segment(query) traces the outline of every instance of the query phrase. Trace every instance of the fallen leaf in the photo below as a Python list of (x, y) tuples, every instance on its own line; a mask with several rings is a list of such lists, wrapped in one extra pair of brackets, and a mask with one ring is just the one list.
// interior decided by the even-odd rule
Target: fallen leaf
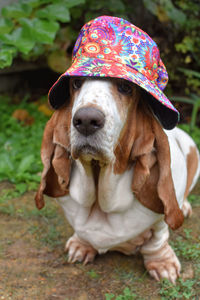
[(20, 122), (21, 122), (25, 125), (32, 125), (34, 122), (34, 118), (30, 115), (28, 111), (24, 109), (18, 109), (14, 111), (12, 115), (12, 117), (19, 121)]
[(166, 12), (163, 7), (159, 6), (157, 6), (157, 9), (156, 14), (160, 22), (168, 22), (169, 20), (169, 18)]
[(51, 116), (53, 112), (48, 106), (47, 104), (42, 104), (38, 106), (38, 111), (42, 112), (43, 114), (47, 116)]
[(89, 298), (87, 293), (85, 292), (84, 292), (76, 299), (79, 300), (88, 300)]

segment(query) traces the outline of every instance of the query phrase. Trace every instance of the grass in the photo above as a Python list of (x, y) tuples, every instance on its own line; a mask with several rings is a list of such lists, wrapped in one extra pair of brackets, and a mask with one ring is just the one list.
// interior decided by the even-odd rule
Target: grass
[(105, 300), (133, 300), (137, 299), (140, 300), (142, 299), (138, 297), (138, 295), (133, 292), (128, 288), (125, 288), (123, 291), (123, 293), (119, 295), (115, 296), (115, 295), (111, 293), (112, 294), (105, 294)]
[(200, 201), (200, 194), (198, 195), (190, 194), (192, 195), (189, 195), (188, 199), (192, 206), (193, 207), (195, 207), (199, 205)]
[[(38, 210), (37, 208), (33, 208), (34, 200), (32, 196), (32, 203), (28, 204), (20, 200), (21, 204), (18, 202), (20, 198), (20, 194), (14, 189), (8, 189), (1, 191), (0, 198), (0, 214), (15, 218), (19, 218), (25, 222), (31, 220), (28, 230), (31, 234), (35, 236), (36, 241), (45, 246), (47, 246), (53, 249), (58, 247), (62, 242), (62, 234), (66, 232), (62, 229), (60, 227), (64, 226), (64, 217), (59, 219), (58, 218), (58, 208), (56, 203), (52, 199), (52, 203), (47, 203), (43, 210)], [(35, 221), (37, 222), (35, 225)]]
[(39, 210), (36, 208), (29, 208), (28, 206), (24, 205), (20, 206), (20, 209), (17, 204), (18, 203), (18, 199), (21, 195), (20, 191), (16, 190), (15, 185), (13, 185), (12, 188), (8, 189), (2, 189), (0, 193), (0, 213), (6, 214), (10, 216), (16, 216), (21, 217), (25, 219), (30, 219), (28, 218), (36, 217), (36, 218), (40, 217), (50, 222), (51, 219), (56, 219), (57, 217), (57, 209), (55, 206), (47, 205), (42, 209), (44, 210)]
[(183, 258), (187, 260), (191, 260), (196, 261), (200, 260), (200, 244), (199, 240), (193, 239), (192, 238), (185, 240), (182, 236), (178, 236), (176, 240), (169, 243), (171, 244), (171, 245), (178, 257)]
[(160, 285), (161, 285), (161, 287), (159, 293), (161, 297), (161, 300), (167, 300), (186, 299), (196, 299), (191, 297), (195, 297), (196, 295), (194, 287), (195, 283), (195, 280), (187, 279), (189, 280), (184, 281), (180, 278), (178, 280), (176, 285), (174, 285), (167, 280), (165, 279), (163, 279)]
[(91, 270), (87, 272), (88, 276), (93, 279), (97, 279), (101, 276), (98, 274), (97, 273), (95, 270), (91, 269)]
[(13, 204), (10, 200), (14, 198), (16, 198), (20, 196), (20, 193), (16, 190), (12, 188), (13, 189), (4, 189), (1, 191), (0, 198), (0, 213), (6, 214), (12, 216), (16, 213), (16, 211)]

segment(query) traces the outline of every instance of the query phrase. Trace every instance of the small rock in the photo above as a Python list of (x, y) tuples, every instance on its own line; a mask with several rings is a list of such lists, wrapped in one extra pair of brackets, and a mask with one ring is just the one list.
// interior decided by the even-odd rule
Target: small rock
[(184, 281), (188, 279), (190, 279), (194, 278), (194, 270), (191, 264), (187, 266), (186, 267), (184, 271), (181, 276)]
[(82, 274), (82, 270), (79, 269), (74, 267), (68, 266), (66, 269), (66, 273), (70, 275), (71, 276), (77, 276)]
[(88, 300), (89, 298), (88, 299), (88, 294), (85, 292), (84, 292), (76, 299), (79, 300)]

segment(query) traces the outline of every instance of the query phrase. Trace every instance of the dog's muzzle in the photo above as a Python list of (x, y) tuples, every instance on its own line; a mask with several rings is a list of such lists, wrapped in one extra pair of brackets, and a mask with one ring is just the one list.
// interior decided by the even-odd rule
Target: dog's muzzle
[(72, 120), (73, 127), (76, 133), (74, 136), (75, 138), (72, 143), (72, 154), (75, 159), (79, 158), (81, 156), (88, 159), (99, 159), (103, 156), (102, 145), (102, 141), (101, 134), (99, 134), (103, 128), (105, 124), (105, 117), (104, 113), (100, 110), (94, 107), (82, 107), (76, 111)]
[(78, 109), (73, 118), (73, 125), (80, 134), (86, 137), (90, 136), (90, 135), (94, 134), (99, 130), (104, 127), (105, 121), (105, 116), (103, 112), (93, 107), (84, 107), (79, 109)]

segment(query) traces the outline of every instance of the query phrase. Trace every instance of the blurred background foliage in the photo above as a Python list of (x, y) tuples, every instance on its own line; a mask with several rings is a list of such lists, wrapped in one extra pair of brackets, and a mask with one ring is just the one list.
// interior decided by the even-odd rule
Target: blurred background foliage
[[(37, 65), (41, 63), (57, 73), (57, 76), (68, 68), (71, 63), (71, 54), (74, 43), (81, 28), (86, 22), (100, 15), (111, 15), (125, 18), (148, 33), (157, 43), (160, 49), (162, 59), (167, 67), (170, 79), (166, 91), (167, 95), (173, 100), (177, 102), (176, 107), (183, 111), (183, 118), (193, 126), (199, 122), (198, 115), (200, 104), (200, 20), (200, 0), (144, 0), (140, 1), (134, 0), (61, 0), (11, 0), (14, 2), (1, 8), (0, 25), (0, 69), (6, 70), (14, 65), (17, 61), (31, 62)], [(181, 103), (185, 103), (184, 108)]]
[(170, 82), (168, 88), (169, 94), (189, 94), (193, 92), (200, 94), (200, 73), (198, 73), (200, 65), (200, 4), (199, 0), (144, 0), (140, 1), (134, 0), (100, 0), (96, 1), (92, 0), (20, 0), (2, 8), (0, 22), (0, 69), (11, 66), (14, 58), (20, 58), (24, 60), (32, 61), (41, 58), (45, 59), (50, 68), (59, 73), (63, 72), (70, 63), (70, 57), (74, 42), (82, 25), (89, 20), (104, 14), (122, 17), (128, 20), (145, 31), (156, 41), (160, 48), (162, 57), (167, 67), (170, 77)]

